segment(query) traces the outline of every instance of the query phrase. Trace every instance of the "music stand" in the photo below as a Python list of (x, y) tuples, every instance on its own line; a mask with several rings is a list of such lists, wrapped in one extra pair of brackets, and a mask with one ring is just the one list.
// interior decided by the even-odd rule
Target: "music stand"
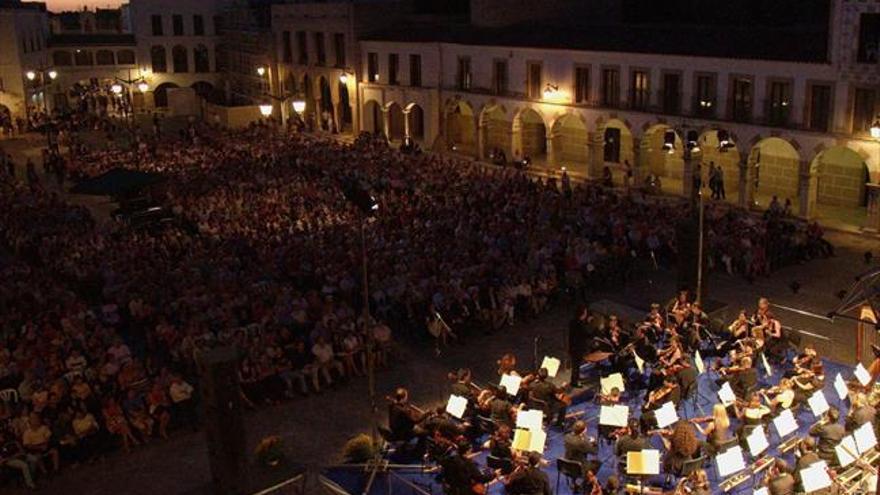
[(617, 388), (622, 394), (625, 390), (625, 386), (624, 381), (622, 374), (618, 373), (613, 374), (605, 377), (600, 378), (600, 383), (601, 393), (604, 395), (608, 395), (613, 388)]
[(501, 375), (500, 386), (504, 386), (511, 397), (515, 397), (518, 393), (521, 385), (522, 379), (520, 376), (508, 374)]
[(822, 390), (818, 390), (808, 398), (808, 403), (814, 416), (817, 418), (819, 418), (826, 412), (830, 409), (830, 407), (824, 394)]
[(835, 378), (833, 385), (839, 399), (838, 405), (841, 405), (843, 400), (845, 400), (848, 396), (848, 388), (845, 381), (840, 373), (838, 373)]
[(534, 409), (532, 410), (522, 410), (517, 413), (516, 424), (516, 428), (526, 429), (532, 431), (543, 430), (543, 418), (544, 414), (542, 410), (538, 409)]
[(611, 406), (601, 406), (600, 411), (599, 424), (603, 426), (611, 426), (620, 428), (627, 427), (629, 415), (629, 407), (625, 405), (613, 405)]
[(627, 453), (627, 475), (634, 476), (639, 479), (640, 493), (644, 493), (644, 488), (645, 482), (649, 476), (660, 475), (660, 450), (650, 449), (640, 451)]
[(551, 378), (555, 378), (561, 365), (561, 361), (555, 357), (545, 356), (542, 361), (541, 368), (547, 369), (548, 375)]
[(742, 449), (738, 444), (729, 448), (715, 457), (716, 461), (716, 467), (720, 478), (725, 478), (736, 474), (746, 469), (746, 466), (743, 454)]
[(665, 403), (655, 411), (655, 417), (658, 428), (665, 428), (677, 422), (679, 419), (674, 403), (670, 401)]
[(870, 375), (860, 361), (854, 369), (854, 374), (859, 383), (864, 387), (870, 383), (871, 379)]
[(729, 382), (724, 382), (720, 389), (718, 390), (717, 394), (723, 405), (727, 407), (736, 402), (736, 396), (731, 387)]
[(855, 439), (852, 435), (848, 435), (843, 438), (839, 444), (835, 446), (835, 453), (841, 468), (844, 468), (855, 462), (858, 458), (858, 450)]
[(781, 439), (798, 430), (798, 423), (790, 409), (784, 409), (777, 417), (773, 419), (773, 423), (780, 438)]
[(462, 419), (468, 405), (468, 400), (464, 397), (459, 396), (452, 393), (449, 398), (445, 409), (447, 413), (454, 417), (458, 419)]
[(822, 462), (817, 462), (804, 469), (799, 472), (805, 493), (810, 494), (829, 487), (832, 485), (832, 481), (826, 470), (826, 464)]
[(865, 454), (878, 444), (872, 422), (867, 422), (858, 428), (852, 433), (860, 456)]

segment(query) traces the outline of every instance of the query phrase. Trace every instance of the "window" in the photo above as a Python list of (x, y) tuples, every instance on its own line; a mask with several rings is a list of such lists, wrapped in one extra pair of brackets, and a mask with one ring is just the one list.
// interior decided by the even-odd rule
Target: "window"
[(374, 52), (370, 52), (368, 55), (368, 61), (367, 73), (369, 82), (378, 82), (379, 78), (379, 63), (378, 54)]
[(643, 70), (633, 70), (631, 77), (631, 95), (630, 99), (631, 107), (638, 110), (646, 110), (650, 103), (650, 90), (649, 86), (650, 76), (648, 72)]
[(288, 63), (292, 63), (291, 31), (282, 31), (282, 58), (283, 62)]
[(493, 66), (492, 85), (493, 93), (497, 95), (503, 95), (507, 93), (508, 89), (508, 66), (506, 60), (495, 60)]
[(194, 69), (196, 73), (206, 73), (210, 72), (210, 60), (208, 48), (204, 44), (200, 44), (195, 47), (193, 53), (194, 59)]
[(676, 114), (680, 113), (681, 107), (681, 101), (680, 88), (681, 78), (679, 74), (675, 73), (667, 73), (663, 75), (663, 87), (662, 100), (663, 112), (669, 114)]
[(346, 66), (346, 62), (345, 39), (344, 33), (335, 33), (333, 37), (334, 49), (335, 55), (336, 67), (343, 68)]
[(135, 65), (135, 54), (133, 50), (126, 49), (118, 51), (116, 55), (117, 63), (121, 65)]
[(876, 92), (874, 89), (862, 88), (856, 88), (854, 97), (853, 120), (853, 132), (869, 131), (875, 117), (876, 99)]
[(319, 32), (314, 34), (314, 38), (317, 61), (316, 64), (322, 66), (326, 64), (326, 53), (324, 39), (324, 33)]
[(770, 85), (767, 103), (767, 121), (770, 125), (779, 126), (783, 126), (787, 125), (791, 102), (791, 84), (787, 82), (773, 81)]
[(160, 15), (151, 15), (152, 33), (153, 36), (163, 36), (163, 31), (162, 16)]
[(731, 119), (738, 122), (747, 122), (751, 120), (752, 112), (752, 83), (751, 79), (744, 77), (734, 77), (732, 86), (731, 113)]
[[(223, 30), (223, 17), (218, 15), (213, 16), (214, 35), (217, 36), (222, 34)], [(215, 53), (217, 53), (216, 51), (215, 49)]]
[(715, 106), (716, 102), (715, 87), (715, 77), (710, 75), (696, 75), (695, 90), (694, 113), (699, 116), (706, 117), (711, 117), (715, 115)]
[(54, 51), (53, 54), (53, 65), (58, 66), (72, 66), (73, 62), (71, 53), (67, 51)]
[(589, 68), (585, 67), (575, 67), (574, 85), (575, 83), (574, 92), (574, 99), (575, 103), (582, 103), (584, 104), (589, 103), (590, 97), (590, 73)]
[(182, 15), (173, 15), (172, 18), (173, 36), (183, 36), (184, 34), (183, 18)]
[(620, 163), (620, 158), (621, 133), (620, 129), (612, 127), (606, 127), (604, 134), (604, 141), (603, 158), (605, 162)]
[(113, 51), (109, 50), (98, 50), (96, 53), (96, 65), (115, 65), (115, 56)]
[(399, 62), (399, 58), (398, 54), (391, 53), (388, 57), (388, 84), (395, 85), (399, 84), (398, 78)]
[(542, 95), (542, 67), (541, 63), (531, 62), (527, 66), (527, 97), (534, 99), (540, 99)]
[(880, 14), (872, 13), (862, 13), (860, 17), (857, 59), (858, 63), (877, 63), (880, 58), (877, 53), (880, 51)]
[(151, 48), (151, 59), (152, 71), (156, 73), (163, 73), (167, 72), (167, 66), (166, 51), (163, 46), (156, 45)]
[(193, 15), (193, 34), (197, 36), (204, 36), (205, 32), (204, 31), (204, 21), (202, 15)]
[(619, 73), (618, 69), (612, 68), (603, 69), (602, 78), (602, 106), (616, 108), (620, 102)]
[(458, 60), (457, 83), (457, 88), (460, 90), (469, 90), (471, 87), (471, 61), (469, 57), (459, 57)]
[(410, 86), (417, 87), (421, 86), (422, 82), (421, 63), (421, 56), (417, 54), (410, 54), (409, 59), (410, 66), (409, 67), (410, 73), (410, 77), (409, 82)]
[(94, 64), (92, 52), (87, 50), (76, 50), (74, 58), (75, 58), (75, 64), (78, 66), (90, 66)]
[(180, 45), (175, 45), (172, 50), (172, 57), (173, 69), (175, 73), (184, 73), (188, 72), (188, 51), (184, 46)]
[(307, 36), (306, 32), (302, 31), (298, 31), (297, 34), (298, 64), (302, 65), (306, 65), (308, 62), (308, 55)]
[(831, 112), (831, 89), (830, 85), (814, 84), (809, 86), (809, 113), (808, 128), (811, 130), (824, 132), (828, 131)]

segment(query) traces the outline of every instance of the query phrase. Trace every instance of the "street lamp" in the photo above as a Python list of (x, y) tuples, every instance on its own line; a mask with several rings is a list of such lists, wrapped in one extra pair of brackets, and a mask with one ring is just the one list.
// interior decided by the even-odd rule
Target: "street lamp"
[(121, 85), (117, 83), (116, 83), (111, 86), (111, 90), (114, 94), (119, 95), (121, 94), (123, 89)]
[(339, 81), (343, 84), (347, 84), (348, 78), (347, 74), (344, 71), (339, 77)]
[(272, 113), (273, 108), (272, 104), (269, 103), (259, 104), (259, 109), (261, 114), (265, 117), (269, 117)]
[(259, 76), (262, 77), (265, 75), (266, 69), (266, 68), (262, 66), (258, 66), (260, 67), (257, 67), (256, 71)]
[(306, 106), (306, 102), (302, 99), (298, 98), (293, 100), (292, 105), (293, 110), (298, 114), (302, 114), (305, 110)]
[(36, 76), (36, 73), (33, 71), (27, 71), (26, 74), (27, 79), (31, 81), (35, 80)]
[(58, 72), (54, 70), (50, 70), (49, 72), (48, 70), (48, 75), (51, 80), (55, 80), (57, 78), (58, 74)]
[(880, 139), (880, 116), (873, 121), (873, 122), (870, 128), (870, 134), (872, 138), (876, 139)]
[(138, 89), (141, 93), (145, 93), (149, 90), (149, 86), (147, 82), (141, 81), (141, 82), (136, 85)]

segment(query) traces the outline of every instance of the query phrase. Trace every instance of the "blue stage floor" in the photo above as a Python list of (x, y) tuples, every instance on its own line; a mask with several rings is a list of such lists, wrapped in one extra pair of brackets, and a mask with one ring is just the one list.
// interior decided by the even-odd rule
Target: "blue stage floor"
[[(401, 479), (408, 481), (428, 493), (439, 495), (444, 494), (441, 486), (435, 479), (436, 473), (398, 472), (391, 478), (380, 474), (369, 494), (418, 494)], [(713, 404), (717, 403), (716, 374), (707, 370), (699, 379), (698, 408), (693, 408), (692, 403), (681, 403), (678, 411), (680, 418), (710, 415)], [(544, 457), (550, 464), (543, 469), (548, 475), (555, 494), (563, 495), (572, 494), (563, 477), (560, 481), (558, 492), (556, 488), (557, 474), (556, 459), (563, 455), (563, 432), (555, 429), (549, 429)], [(826, 374), (824, 391), (829, 404), (839, 406), (843, 418), (849, 403), (841, 403), (833, 387), (834, 380), (839, 372), (847, 381), (853, 377), (853, 368), (824, 360)], [(356, 470), (336, 468), (325, 471), (324, 475), (351, 494), (362, 494), (364, 487), (364, 476)], [(590, 436), (597, 437), (599, 407), (593, 400), (583, 400), (569, 407), (569, 413), (586, 410), (582, 417), (588, 420)], [(598, 459), (603, 462), (598, 478), (604, 483), (607, 477), (617, 472), (617, 462), (613, 452), (613, 445), (601, 443)], [(799, 425), (798, 435), (806, 436), (808, 428), (817, 421), (808, 407), (802, 407), (796, 417)], [(624, 395), (632, 415), (639, 416), (645, 391)], [(765, 428), (771, 448), (763, 454), (780, 457), (776, 447), (782, 442), (772, 425)], [(713, 489), (713, 494), (724, 493), (718, 486), (720, 481), (716, 465), (710, 458), (706, 467)], [(761, 367), (761, 388), (778, 383), (783, 370), (774, 370), (774, 375), (768, 378)], [(742, 494), (752, 494), (752, 479), (728, 493)], [(505, 493), (502, 484), (495, 484), (489, 490), (489, 494), (498, 495)], [(658, 475), (649, 481), (649, 486), (661, 486), (664, 478)], [(780, 456), (794, 464), (794, 453), (792, 451)], [(476, 459), (481, 466), (485, 466), (486, 453), (481, 453)], [(657, 448), (662, 450), (661, 440), (654, 435), (652, 442)], [(735, 418), (731, 418), (733, 432), (739, 425)], [(746, 465), (754, 461), (746, 454)], [(392, 491), (388, 491), (388, 484), (392, 485)]]

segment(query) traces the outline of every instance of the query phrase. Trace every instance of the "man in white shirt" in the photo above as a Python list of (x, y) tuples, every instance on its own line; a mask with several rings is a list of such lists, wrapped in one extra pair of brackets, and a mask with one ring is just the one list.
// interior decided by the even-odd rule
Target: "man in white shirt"
[(333, 381), (330, 373), (331, 369), (336, 369), (340, 377), (345, 377), (344, 369), (341, 362), (335, 358), (335, 354), (332, 345), (327, 342), (323, 336), (318, 336), (312, 348), (312, 353), (315, 357), (315, 364), (323, 375), (328, 385), (332, 385)]

